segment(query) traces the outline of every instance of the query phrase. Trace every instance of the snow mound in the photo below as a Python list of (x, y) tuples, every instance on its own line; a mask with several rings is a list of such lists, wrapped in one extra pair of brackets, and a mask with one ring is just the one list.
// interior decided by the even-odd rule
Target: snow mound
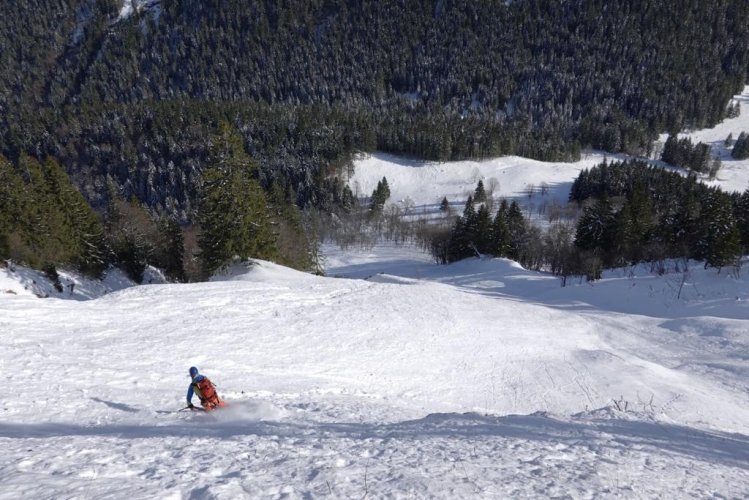
[(385, 284), (414, 285), (413, 284), (418, 284), (418, 280), (414, 279), (401, 277), (382, 273), (374, 275), (366, 279), (370, 282)]
[(215, 282), (238, 281), (251, 282), (270, 282), (287, 283), (314, 282), (317, 277), (308, 273), (302, 272), (267, 261), (256, 259), (251, 259), (247, 261), (236, 262), (217, 272), (208, 281)]

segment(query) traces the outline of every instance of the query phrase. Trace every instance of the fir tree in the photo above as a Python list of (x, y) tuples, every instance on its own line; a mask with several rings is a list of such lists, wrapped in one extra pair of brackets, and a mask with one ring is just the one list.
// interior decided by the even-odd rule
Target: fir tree
[(745, 132), (741, 132), (741, 133), (734, 144), (731, 154), (731, 156), (735, 159), (741, 160), (749, 158), (749, 135)]
[(389, 186), (387, 179), (383, 176), (382, 180), (381, 181), (381, 188), (382, 194), (381, 194), (384, 201), (388, 200), (390, 198), (391, 194)]
[(445, 213), (449, 212), (450, 208), (450, 207), (449, 203), (445, 195), (442, 200), (439, 207), (440, 211), (444, 212)]
[(491, 232), (491, 248), (489, 252), (495, 256), (504, 257), (508, 255), (511, 241), (510, 233), (506, 218), (507, 210), (507, 203), (503, 198), (502, 205), (495, 215), (492, 225)]
[(482, 180), (479, 180), (475, 189), (473, 198), (476, 203), (482, 203), (486, 201), (486, 194), (483, 182)]
[(473, 243), (478, 252), (482, 254), (487, 254), (492, 253), (492, 219), (486, 205), (482, 204), (476, 212), (476, 219), (474, 224), (473, 233), (471, 237)]
[(701, 237), (696, 243), (697, 257), (705, 260), (705, 267), (715, 267), (719, 269), (734, 262), (741, 252), (741, 243), (740, 234), (735, 222), (732, 204), (730, 198), (717, 191), (711, 191), (705, 199), (701, 220)]
[(637, 184), (630, 198), (625, 204), (618, 218), (618, 228), (614, 231), (615, 237), (622, 243), (619, 252), (627, 262), (634, 264), (647, 258), (647, 247), (656, 224), (653, 209), (648, 194), (643, 185)]
[(595, 251), (601, 255), (606, 253), (611, 246), (612, 232), (615, 220), (610, 201), (607, 196), (604, 195), (591, 206), (585, 208), (578, 222), (575, 237), (575, 245), (581, 249)]
[(223, 121), (213, 141), (210, 164), (203, 174), (203, 185), (198, 212), (198, 220), (201, 227), (199, 242), (204, 274), (208, 276), (229, 263), (234, 258), (245, 259), (252, 258), (273, 259), (276, 254), (276, 242), (270, 228), (270, 220), (264, 192), (253, 176), (257, 174), (258, 167), (246, 153), (242, 139), (234, 127)]
[(390, 196), (390, 189), (386, 179), (384, 176), (378, 183), (371, 196), (370, 211), (373, 214), (380, 214), (386, 202)]
[(468, 196), (462, 217), (457, 217), (447, 245), (447, 253), (448, 261), (452, 262), (463, 259), (475, 254), (475, 244), (473, 240), (476, 233), (476, 225), (477, 219), (472, 197)]
[(162, 217), (158, 219), (159, 236), (154, 265), (164, 271), (165, 275), (172, 279), (182, 282), (186, 280), (184, 265), (184, 235), (182, 229), (177, 221), (172, 217)]
[(342, 190), (341, 199), (341, 207), (344, 213), (350, 213), (356, 204), (356, 199), (349, 186), (345, 185)]
[(514, 200), (510, 205), (506, 217), (509, 235), (509, 247), (507, 256), (514, 260), (520, 260), (525, 240), (527, 229), (527, 224), (518, 203)]

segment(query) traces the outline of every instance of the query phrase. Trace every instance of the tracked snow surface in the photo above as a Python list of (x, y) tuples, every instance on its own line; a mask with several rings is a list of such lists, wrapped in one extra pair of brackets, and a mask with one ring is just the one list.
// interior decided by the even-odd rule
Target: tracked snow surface
[[(416, 249), (379, 245), (366, 250), (325, 249), (327, 278), (303, 274), (263, 261), (235, 266), (209, 283), (168, 284), (150, 272), (151, 285), (133, 286), (114, 271), (101, 283), (61, 272), (62, 294), (51, 289), (40, 275), (20, 267), (0, 268), (0, 372), (3, 378), (0, 406), (0, 499), (128, 498), (215, 499), (264, 498), (746, 498), (749, 494), (749, 281), (745, 270), (738, 274), (691, 265), (689, 272), (656, 276), (646, 266), (610, 271), (595, 283), (572, 281), (564, 288), (553, 276), (525, 270), (505, 259), (472, 259), (440, 267)], [(521, 196), (524, 184), (550, 182), (549, 196), (559, 195), (590, 158), (574, 164), (539, 164), (520, 169), (528, 160), (509, 158), (474, 164), (426, 165), (378, 156), (360, 160), (353, 180), (362, 186), (387, 175), (394, 197), (435, 205), (444, 194), (455, 202), (481, 177), (501, 176), (498, 195)], [(209, 414), (182, 412), (191, 364), (213, 379), (229, 407)], [(453, 180), (433, 193), (421, 183), (429, 169), (445, 167)], [(724, 181), (746, 186), (737, 162), (724, 161)], [(746, 123), (727, 120), (721, 127), (735, 126), (734, 138)]]
[[(600, 282), (562, 287), (554, 277), (525, 271), (509, 260), (471, 260), (440, 267), (396, 248), (399, 265), (411, 260), (410, 273), (372, 275), (368, 280), (308, 276), (265, 262), (233, 269), (223, 280), (198, 284), (161, 284), (126, 288), (94, 300), (78, 301), (5, 293), (0, 300), (0, 353), (5, 392), (0, 408), (1, 498), (371, 498), (642, 497), (744, 497), (749, 490), (749, 298), (747, 280), (694, 268), (679, 300), (675, 297), (680, 277), (658, 277), (636, 270), (608, 275)], [(196, 365), (216, 382), (229, 407), (211, 414), (182, 413), (189, 365)], [(385, 264), (368, 257), (330, 254), (329, 265), (343, 275), (367, 274)]]

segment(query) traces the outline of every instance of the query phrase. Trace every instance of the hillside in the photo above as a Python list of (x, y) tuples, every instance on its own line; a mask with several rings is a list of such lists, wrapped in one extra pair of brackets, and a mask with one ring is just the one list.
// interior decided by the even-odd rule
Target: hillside
[[(402, 204), (407, 200), (413, 203), (414, 212), (435, 210), (444, 196), (458, 209), (462, 209), (467, 197), (473, 193), (480, 179), (488, 187), (496, 180), (493, 196), (517, 200), (524, 205), (531, 203), (535, 205), (556, 203), (563, 205), (567, 202), (573, 180), (581, 170), (590, 168), (607, 159), (627, 159), (626, 155), (592, 149), (577, 162), (545, 162), (526, 158), (507, 156), (480, 161), (430, 162), (378, 153), (361, 157), (355, 163), (355, 170), (349, 181), (352, 191), (361, 195), (369, 195), (383, 176), (387, 178), (391, 192), (391, 203)], [(679, 137), (689, 137), (694, 143), (703, 142), (711, 147), (711, 156), (721, 157), (722, 166), (714, 180), (703, 177), (702, 181), (728, 192), (742, 193), (749, 188), (749, 160), (738, 160), (731, 157), (730, 150), (724, 143), (728, 136), (738, 137), (744, 131), (749, 132), (749, 111), (737, 117), (725, 119), (713, 127), (685, 132)], [(749, 110), (749, 84), (732, 100)], [(668, 135), (664, 133), (659, 139), (661, 148)], [(661, 162), (654, 160), (652, 164), (670, 168)]]
[[(28, 0), (3, 13), (0, 35), (0, 362), (6, 394), (0, 400), (0, 500), (51, 498), (264, 498), (745, 498), (749, 491), (749, 199), (749, 160), (734, 159), (725, 138), (749, 131), (749, 13), (741, 0), (510, 1), (166, 0)], [(639, 159), (718, 189), (694, 189), (686, 219), (697, 241), (717, 223), (727, 235), (726, 257), (712, 268), (664, 245), (654, 265), (637, 258), (586, 281), (587, 267), (560, 274), (539, 257), (536, 268), (486, 253), (439, 266), (413, 231), (395, 245), (381, 228), (417, 222), (450, 236), (479, 180), (490, 190), (493, 216), (501, 197), (518, 204), (525, 240), (552, 251), (555, 243), (600, 265), (603, 246), (575, 247), (577, 217), (593, 204), (586, 199), (562, 213), (577, 175), (605, 161)], [(675, 134), (706, 143), (723, 164), (714, 179), (657, 161), (668, 137)], [(214, 380), (228, 407), (209, 414), (184, 408), (190, 365)], [(619, 193), (607, 221), (626, 220), (629, 200)], [(390, 197), (381, 208), (368, 204), (385, 177)], [(561, 220), (566, 241), (546, 239), (545, 231)], [(269, 262), (273, 259), (324, 273), (322, 277)]]
[[(557, 281), (502, 260), (471, 260), (447, 267), (424, 262), (366, 280), (311, 277), (261, 261), (206, 284), (136, 286), (86, 302), (3, 295), (0, 302), (6, 335), (0, 339), (4, 372), (17, 397), (3, 402), (0, 438), (6, 460), (0, 470), (4, 498), (161, 496), (209, 498), (404, 496), (447, 498), (514, 496), (741, 496), (749, 488), (747, 324), (747, 281), (693, 268), (690, 290), (677, 300), (669, 277), (611, 275), (597, 284), (560, 288)], [(195, 365), (215, 381), (230, 407), (212, 415), (182, 413), (188, 366)], [(345, 274), (362, 265), (341, 254), (331, 259), (331, 273)]]
[(324, 205), (327, 189), (318, 177), (342, 168), (356, 151), (384, 151), (433, 160), (458, 160), (514, 155), (544, 159), (576, 159), (586, 147), (643, 154), (660, 132), (712, 126), (724, 116), (730, 97), (746, 83), (749, 70), (749, 12), (739, 0), (703, 1), (548, 2), (394, 1), (313, 1), (175, 0), (147, 1), (32, 0), (6, 14), (0, 22), (0, 109), (0, 153), (15, 163), (21, 154), (57, 158), (92, 205), (100, 208), (107, 202), (106, 180), (112, 178), (126, 199), (135, 196), (151, 208), (189, 222), (209, 148), (209, 139), (222, 119), (241, 130), (249, 153), (261, 163), (263, 185), (269, 190), (274, 182), (293, 189), (301, 206)]

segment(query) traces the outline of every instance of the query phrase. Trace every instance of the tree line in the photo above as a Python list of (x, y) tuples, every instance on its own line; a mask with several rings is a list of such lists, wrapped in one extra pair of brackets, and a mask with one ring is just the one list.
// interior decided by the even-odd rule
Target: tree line
[(574, 182), (570, 194), (570, 202), (580, 205), (582, 213), (574, 224), (563, 221), (553, 222), (544, 232), (525, 218), (517, 202), (502, 201), (493, 215), (487, 203), (477, 203), (473, 196), (468, 198), (461, 216), (456, 217), (452, 226), (433, 237), (430, 250), (439, 262), (452, 262), (472, 256), (488, 255), (510, 258), (531, 269), (545, 269), (564, 278), (576, 275), (598, 280), (603, 269), (649, 262), (662, 269), (665, 259), (693, 259), (705, 262), (705, 267), (740, 267), (740, 258), (749, 251), (749, 190), (743, 193), (727, 193), (699, 182), (693, 174), (685, 176), (658, 168), (636, 159), (622, 162), (606, 162), (581, 172)]
[(582, 171), (574, 182), (570, 194), (570, 200), (586, 206), (577, 224), (575, 244), (580, 249), (591, 253), (606, 267), (625, 265), (642, 261), (658, 261), (667, 258), (686, 258), (706, 261), (704, 265), (718, 268), (738, 265), (740, 256), (749, 250), (749, 191), (742, 193), (727, 193), (716, 187), (710, 187), (698, 181), (694, 175), (684, 176), (675, 172), (668, 172), (641, 161), (630, 160), (623, 162), (605, 162), (589, 170)]
[(45, 271), (54, 281), (59, 267), (74, 269), (98, 279), (112, 266), (120, 266), (135, 282), (142, 282), (146, 266), (155, 266), (174, 281), (203, 280), (235, 259), (262, 258), (304, 270), (316, 271), (317, 241), (308, 235), (294, 196), (275, 184), (267, 195), (258, 182), (259, 166), (246, 152), (241, 135), (228, 122), (222, 122), (209, 141), (211, 151), (202, 177), (194, 224), (182, 227), (175, 218), (158, 214), (134, 197), (125, 197), (111, 177), (106, 180), (107, 202), (101, 214), (93, 210), (58, 163), (51, 157), (42, 160), (23, 154), (16, 164), (0, 155), (0, 260), (12, 260)]
[(745, 83), (749, 69), (749, 11), (740, 0), (659, 2), (654, 0), (630, 0), (613, 3), (593, 0), (501, 2), (441, 1), (386, 1), (290, 0), (282, 3), (259, 0), (168, 0), (119, 20), (120, 1), (30, 0), (4, 14), (0, 29), (3, 63), (0, 67), (0, 153), (15, 161), (22, 152), (40, 158), (52, 155), (60, 162), (89, 201), (99, 208), (105, 201), (105, 178), (111, 176), (120, 189), (151, 207), (187, 222), (198, 194), (197, 181), (208, 150), (204, 140), (222, 119), (238, 128), (251, 155), (261, 164), (261, 184), (267, 192), (279, 176), (299, 195), (299, 206), (322, 203), (331, 195), (320, 193), (321, 178), (347, 163), (354, 151), (384, 150), (438, 161), (514, 154), (542, 159), (576, 159), (582, 148), (595, 147), (611, 151), (646, 152), (660, 131), (713, 125), (737, 107), (729, 100)]
[[(324, 211), (352, 204), (344, 184), (356, 153), (381, 150), (440, 161), (514, 154), (541, 159), (576, 159), (586, 147), (646, 154), (660, 132), (708, 126), (740, 111), (730, 100), (749, 77), (749, 11), (741, 0), (698, 1), (628, 0), (614, 3), (597, 0), (499, 2), (445, 1), (239, 0), (164, 0), (120, 20), (121, 1), (29, 0), (4, 13), (0, 26), (0, 152), (15, 169), (28, 160), (57, 162), (100, 217), (119, 201), (143, 208), (153, 220), (174, 220), (190, 245), (198, 245), (199, 205), (208, 204), (215, 154), (213, 138), (226, 122), (253, 165), (234, 180), (259, 199), (258, 185), (271, 212), (271, 231), (290, 256), (297, 227), (306, 230), (311, 207)], [(159, 254), (154, 248), (110, 243), (109, 250), (142, 266), (143, 256)], [(704, 170), (703, 148), (692, 145), (685, 164)], [(167, 240), (175, 229), (156, 224)], [(298, 256), (290, 258), (303, 268), (310, 263)], [(189, 258), (181, 267), (192, 269)]]

